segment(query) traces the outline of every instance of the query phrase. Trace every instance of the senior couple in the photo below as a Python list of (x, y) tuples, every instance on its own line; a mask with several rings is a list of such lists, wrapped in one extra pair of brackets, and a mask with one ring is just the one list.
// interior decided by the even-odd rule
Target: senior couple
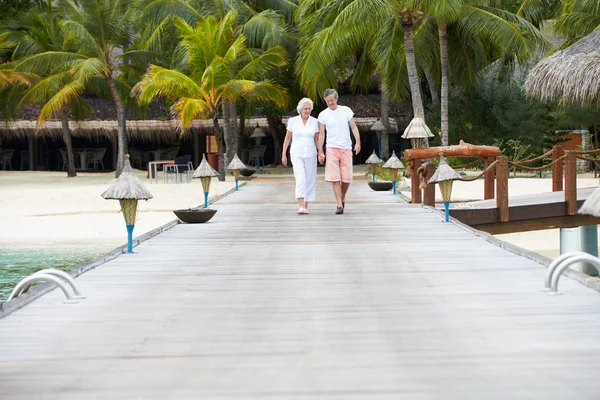
[[(352, 111), (349, 107), (337, 105), (338, 93), (333, 89), (327, 89), (324, 93), (324, 99), (328, 108), (322, 111), (316, 119), (310, 115), (313, 108), (313, 102), (308, 98), (301, 99), (297, 107), (298, 116), (289, 119), (283, 147), (282, 163), (287, 166), (287, 150), (291, 140), (291, 148), (290, 153), (296, 184), (295, 194), (298, 201), (298, 214), (308, 214), (308, 203), (315, 200), (316, 194), (317, 157), (320, 163), (325, 162), (325, 181), (332, 183), (337, 205), (335, 214), (343, 214), (345, 205), (345, 197), (352, 180), (352, 144), (350, 133), (351, 129), (355, 139), (354, 153), (358, 154), (361, 149), (359, 132), (354, 120)], [(326, 153), (323, 153), (323, 146), (326, 133)]]

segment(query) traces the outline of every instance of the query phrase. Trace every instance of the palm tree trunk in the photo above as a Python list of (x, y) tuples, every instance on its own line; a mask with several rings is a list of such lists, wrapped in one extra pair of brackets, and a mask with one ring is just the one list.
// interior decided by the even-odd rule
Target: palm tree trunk
[(227, 153), (226, 165), (229, 165), (234, 156), (234, 150), (233, 135), (231, 123), (230, 110), (229, 100), (224, 99), (221, 104), (222, 108), (223, 122), (223, 131), (224, 137)]
[(68, 115), (64, 107), (60, 112), (61, 124), (63, 136), (63, 141), (64, 141), (67, 153), (67, 177), (77, 177), (74, 158), (74, 154), (72, 144), (72, 140), (71, 132), (69, 126), (69, 122)]
[[(412, 101), (414, 115), (416, 114), (416, 110), (420, 109), (424, 117), (424, 110), (420, 88), (420, 81), (418, 75), (414, 50), (414, 34), (413, 29), (414, 25), (413, 14), (410, 10), (405, 17), (403, 15), (402, 23), (404, 38), (404, 45), (405, 55)], [(425, 138), (423, 146), (425, 147), (429, 147), (428, 138)]]
[(389, 158), (389, 130), (390, 132), (389, 123), (389, 98), (382, 90), (381, 95), (381, 120), (386, 129), (385, 131), (381, 131), (381, 148), (382, 152), (381, 156), (385, 159)]
[(448, 49), (446, 25), (444, 22), (438, 21), (438, 29), (440, 46), (441, 66), (441, 134), (441, 140), (442, 146), (448, 146), (448, 136), (449, 132), (448, 117), (449, 86), (448, 81), (449, 76), (448, 55)]
[(126, 123), (126, 118), (124, 104), (116, 88), (113, 78), (110, 75), (105, 78), (108, 85), (116, 107), (117, 114), (118, 132), (117, 137), (118, 141), (117, 158), (117, 163), (115, 177), (119, 177), (123, 168), (124, 156), (127, 152)]
[(225, 181), (225, 167), (224, 158), (223, 139), (220, 127), (218, 121), (218, 116), (216, 112), (213, 115), (213, 132), (217, 143), (218, 161), (218, 171), (219, 175), (218, 177), (219, 181)]
[(425, 76), (430, 90), (432, 101), (432, 103), (436, 105), (440, 103), (439, 94), (439, 90), (438, 88), (430, 66), (426, 65), (424, 69)]
[(233, 154), (237, 154), (239, 157), (239, 150), (240, 134), (238, 120), (237, 107), (235, 99), (229, 102), (230, 106), (230, 111), (231, 123), (233, 139)]
[(274, 164), (278, 165), (281, 163), (282, 147), (282, 142), (279, 136), (279, 127), (281, 124), (281, 116), (275, 117), (271, 116), (267, 116), (268, 126), (269, 124), (269, 130), (273, 138), (274, 142)]

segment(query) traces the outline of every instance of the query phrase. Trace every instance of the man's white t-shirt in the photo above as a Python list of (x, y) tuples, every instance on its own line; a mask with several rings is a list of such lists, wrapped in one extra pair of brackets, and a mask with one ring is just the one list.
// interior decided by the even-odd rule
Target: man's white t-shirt
[(315, 157), (317, 153), (315, 142), (315, 134), (319, 132), (319, 126), (317, 120), (310, 115), (305, 125), (302, 120), (302, 117), (298, 115), (289, 119), (288, 121), (287, 130), (292, 132), (292, 142), (290, 152), (291, 155), (302, 157)]
[(328, 147), (352, 150), (352, 143), (350, 133), (349, 122), (353, 117), (353, 113), (350, 107), (338, 105), (338, 107), (334, 110), (327, 108), (320, 113), (317, 119), (321, 124), (325, 125), (326, 131), (326, 146)]

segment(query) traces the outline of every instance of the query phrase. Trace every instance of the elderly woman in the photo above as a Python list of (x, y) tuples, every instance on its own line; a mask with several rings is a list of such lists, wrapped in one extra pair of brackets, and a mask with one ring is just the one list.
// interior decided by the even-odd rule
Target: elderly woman
[(302, 98), (297, 105), (297, 111), (300, 115), (289, 119), (285, 138), (283, 146), (282, 159), (282, 163), (287, 166), (288, 161), (286, 156), (288, 147), (292, 141), (290, 153), (296, 184), (295, 194), (298, 201), (298, 214), (308, 214), (308, 202), (315, 200), (316, 190), (317, 152), (317, 144), (319, 129), (318, 120), (310, 115), (313, 108), (313, 102), (308, 98)]

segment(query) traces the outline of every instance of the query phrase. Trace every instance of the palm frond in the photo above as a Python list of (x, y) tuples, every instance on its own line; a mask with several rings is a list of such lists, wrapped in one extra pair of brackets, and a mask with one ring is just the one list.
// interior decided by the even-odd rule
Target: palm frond
[(73, 80), (63, 87), (46, 102), (40, 111), (37, 121), (37, 127), (39, 128), (46, 120), (50, 118), (70, 102), (74, 99), (78, 98), (83, 92), (85, 87), (82, 81), (77, 80)]
[(99, 46), (94, 36), (79, 22), (70, 20), (60, 22), (66, 33), (65, 42), (65, 48), (72, 48), (76, 51), (85, 54), (91, 54), (98, 56), (102, 54), (102, 50)]
[(206, 97), (206, 93), (189, 77), (178, 71), (152, 65), (148, 71), (140, 81), (132, 90), (132, 95), (136, 96), (140, 104), (145, 105), (149, 103), (154, 97), (163, 97), (173, 101), (183, 97), (197, 98)]
[(250, 61), (235, 75), (235, 79), (252, 79), (269, 71), (277, 67), (281, 67), (287, 65), (286, 52), (282, 47), (272, 47)]
[(22, 105), (31, 103), (38, 104), (42, 104), (46, 102), (71, 80), (72, 76), (71, 71), (65, 71), (63, 72), (45, 77), (39, 80), (27, 90), (24, 93), (18, 107), (21, 107)]
[(181, 120), (181, 127), (182, 131), (186, 129), (193, 119), (200, 118), (209, 118), (214, 111), (210, 104), (201, 99), (182, 97), (172, 106), (173, 113), (176, 114), (177, 118)]
[(267, 49), (271, 47), (283, 45), (286, 37), (286, 30), (285, 23), (282, 16), (271, 10), (267, 10), (251, 17), (242, 27), (242, 33), (246, 38), (249, 46), (257, 48)]
[(243, 99), (257, 101), (270, 101), (281, 107), (286, 106), (288, 101), (286, 90), (282, 87), (269, 81), (262, 81), (258, 82), (247, 80), (231, 80), (225, 85), (222, 96), (231, 99)]
[(70, 62), (87, 58), (83, 55), (68, 52), (56, 51), (50, 51), (39, 54), (35, 54), (19, 62), (15, 66), (15, 70), (25, 72), (34, 72), (42, 74), (48, 71), (56, 71), (62, 69), (69, 65)]

